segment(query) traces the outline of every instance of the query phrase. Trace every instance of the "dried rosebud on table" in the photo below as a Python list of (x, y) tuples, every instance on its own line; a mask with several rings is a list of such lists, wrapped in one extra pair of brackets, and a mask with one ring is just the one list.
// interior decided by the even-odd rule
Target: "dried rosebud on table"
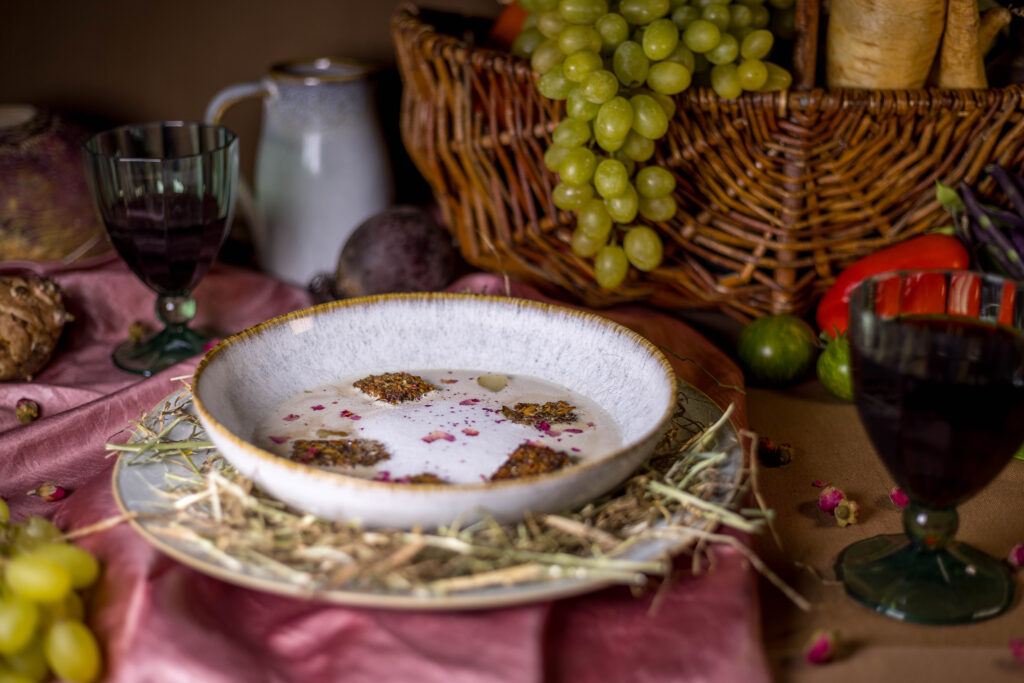
[(860, 511), (860, 507), (855, 501), (843, 498), (836, 506), (833, 513), (840, 527), (855, 524), (859, 521)]
[(893, 487), (890, 492), (889, 496), (894, 505), (900, 508), (904, 508), (909, 502), (909, 497), (898, 487)]
[(789, 443), (785, 443), (776, 445), (769, 437), (763, 437), (759, 440), (758, 449), (758, 459), (761, 464), (767, 467), (778, 467), (789, 463), (792, 459), (793, 451), (792, 447)]
[(1017, 662), (1024, 663), (1024, 639), (1011, 639), (1008, 644), (1013, 657)]
[(820, 664), (829, 662), (835, 657), (838, 641), (838, 636), (836, 632), (831, 630), (817, 630), (812, 635), (805, 650), (805, 660), (813, 664)]
[(27, 424), (32, 422), (40, 416), (40, 406), (36, 401), (26, 398), (21, 398), (16, 402), (15, 409), (15, 413), (18, 420), (21, 424)]
[(66, 488), (55, 482), (51, 481), (47, 481), (40, 485), (36, 488), (27, 492), (27, 495), (35, 495), (49, 502), (60, 500), (67, 496), (69, 492)]
[(842, 491), (832, 486), (825, 486), (819, 494), (818, 502), (818, 506), (820, 510), (828, 514), (833, 514), (836, 508), (846, 497)]
[(1007, 560), (1010, 565), (1015, 568), (1021, 568), (1024, 564), (1024, 543), (1016, 543), (1010, 550), (1007, 557)]

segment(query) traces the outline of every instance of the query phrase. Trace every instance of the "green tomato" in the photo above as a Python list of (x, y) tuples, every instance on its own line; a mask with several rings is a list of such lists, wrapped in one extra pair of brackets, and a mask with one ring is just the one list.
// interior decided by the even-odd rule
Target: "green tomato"
[(800, 381), (808, 374), (814, 365), (817, 343), (813, 328), (805, 321), (790, 314), (765, 315), (751, 322), (741, 331), (738, 341), (738, 356), (749, 379), (766, 385), (783, 386)]
[(818, 378), (828, 391), (842, 400), (853, 402), (853, 390), (850, 363), (850, 354), (849, 341), (845, 335), (840, 335), (834, 339), (825, 335), (828, 339), (827, 344), (817, 360), (816, 367)]

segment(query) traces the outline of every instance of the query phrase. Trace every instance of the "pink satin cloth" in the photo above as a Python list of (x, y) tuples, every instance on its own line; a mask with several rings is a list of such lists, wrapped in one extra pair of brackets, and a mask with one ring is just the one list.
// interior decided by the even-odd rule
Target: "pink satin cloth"
[[(401, 611), (328, 605), (238, 587), (186, 567), (155, 550), (126, 523), (79, 539), (78, 543), (100, 557), (105, 571), (88, 598), (90, 622), (103, 644), (106, 666), (103, 680), (120, 683), (350, 682), (531, 683), (542, 681), (733, 682), (756, 683), (770, 679), (761, 641), (756, 575), (741, 553), (728, 546), (715, 546), (710, 555), (713, 567), (698, 575), (689, 574), (689, 558), (682, 558), (671, 584), (656, 600), (652, 594), (636, 597), (616, 586), (575, 598), (496, 609), (453, 612)], [(44, 515), (68, 531), (119, 515), (111, 490), (112, 459), (104, 444), (127, 439), (127, 425), (181, 385), (172, 378), (190, 375), (199, 359), (191, 359), (146, 380), (115, 368), (109, 354), (134, 319), (154, 322), (154, 295), (114, 259), (89, 268), (67, 269), (28, 268), (59, 281), (74, 317), (51, 364), (31, 382), (0, 383), (0, 496), (9, 502), (13, 516)], [(255, 272), (227, 266), (215, 266), (196, 291), (197, 323), (233, 332), (310, 303), (308, 294)], [(746, 424), (742, 394), (717, 386), (705, 370), (724, 384), (742, 384), (741, 374), (726, 356), (681, 321), (643, 308), (627, 307), (602, 312), (693, 362), (673, 361), (679, 376), (704, 390), (722, 405), (737, 403), (737, 425)], [(453, 285), (452, 290), (505, 293), (504, 281), (490, 275), (472, 275)], [(46, 480), (57, 481), (73, 492), (60, 502), (47, 502), (25, 493)], [(42, 418), (23, 426), (14, 418), (13, 405), (21, 397), (33, 398), (42, 406)], [(511, 294), (543, 299), (535, 290), (513, 284)], [(0, 274), (18, 269), (0, 264)]]

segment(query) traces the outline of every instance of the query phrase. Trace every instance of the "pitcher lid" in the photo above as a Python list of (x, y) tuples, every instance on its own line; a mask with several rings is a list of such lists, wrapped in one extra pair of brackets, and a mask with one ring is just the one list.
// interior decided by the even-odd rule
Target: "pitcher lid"
[(272, 78), (302, 82), (309, 85), (324, 83), (336, 83), (360, 80), (379, 70), (379, 67), (353, 59), (337, 57), (320, 57), (311, 59), (291, 60), (273, 65), (269, 71)]

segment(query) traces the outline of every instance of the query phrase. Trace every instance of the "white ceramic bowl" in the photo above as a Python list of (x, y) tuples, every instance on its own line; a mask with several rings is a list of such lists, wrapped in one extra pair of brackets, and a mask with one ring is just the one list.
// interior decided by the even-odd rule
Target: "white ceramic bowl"
[[(485, 511), (501, 522), (520, 520), (527, 510), (537, 514), (569, 509), (606, 492), (625, 479), (650, 454), (662, 436), (674, 409), (677, 389), (675, 375), (665, 356), (644, 337), (602, 316), (528, 300), (472, 294), (433, 293), (384, 295), (329, 303), (278, 317), (228, 338), (208, 353), (196, 370), (193, 387), (195, 409), (210, 438), (230, 463), (277, 499), (326, 519), (357, 519), (369, 527), (427, 528), (479, 519)], [(597, 403), (615, 419), (620, 438), (605, 450), (558, 471), (521, 479), (465, 484), (407, 484), (376, 481), (302, 465), (253, 444), (259, 423), (288, 397), (335, 380), (385, 372), (429, 369), (462, 369), (539, 378), (566, 387)]]

